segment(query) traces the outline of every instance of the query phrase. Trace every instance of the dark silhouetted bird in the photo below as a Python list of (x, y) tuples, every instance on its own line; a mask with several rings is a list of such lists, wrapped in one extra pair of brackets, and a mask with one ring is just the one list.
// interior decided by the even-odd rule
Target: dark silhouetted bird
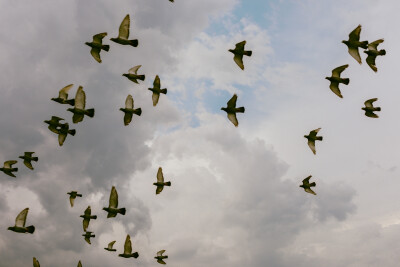
[(105, 250), (113, 252), (117, 250), (112, 248), (114, 247), (113, 246), (116, 241), (113, 241), (109, 243), (107, 248), (104, 248)]
[(77, 191), (73, 191), (66, 193), (71, 196), (69, 198), (71, 207), (75, 206), (74, 205), (74, 201), (76, 197), (82, 197), (82, 194), (78, 194), (78, 192)]
[(377, 69), (375, 61), (377, 56), (381, 56), (386, 55), (386, 50), (382, 49), (383, 50), (377, 50), (377, 46), (381, 43), (384, 42), (384, 39), (380, 39), (368, 44), (368, 50), (364, 51), (368, 56), (367, 55), (366, 61), (367, 63), (374, 72), (377, 72)]
[(145, 79), (145, 75), (138, 75), (137, 72), (141, 66), (142, 65), (138, 65), (134, 67), (130, 68), (127, 74), (123, 74), (123, 76), (127, 77), (130, 80), (138, 84), (138, 80), (144, 81)]
[(308, 141), (308, 145), (314, 154), (316, 154), (315, 143), (316, 140), (321, 141), (323, 140), (323, 137), (321, 136), (317, 136), (317, 134), (321, 128), (320, 128), (310, 131), (309, 135), (304, 135), (304, 136)]
[(60, 129), (58, 131), (58, 137), (59, 145), (62, 146), (65, 140), (68, 135), (69, 134), (73, 136), (75, 135), (76, 131), (75, 129), (69, 129), (69, 124), (67, 123), (63, 124), (61, 124)]
[(104, 45), (102, 44), (102, 40), (107, 34), (105, 31), (104, 33), (100, 33), (93, 36), (93, 42), (86, 42), (84, 43), (92, 48), (90, 52), (93, 57), (97, 62), (101, 63), (102, 61), (100, 57), (100, 50), (109, 51), (110, 46), (108, 45)]
[(109, 203), (109, 207), (105, 207), (102, 209), (108, 212), (107, 218), (114, 217), (119, 213), (122, 215), (125, 215), (126, 211), (126, 209), (124, 208), (119, 208), (118, 210), (118, 194), (114, 186), (113, 185), (110, 194)]
[(157, 262), (161, 264), (167, 264), (162, 260), (168, 258), (168, 256), (164, 256), (162, 255), (165, 251), (166, 250), (162, 250), (158, 252), (157, 251), (157, 256), (153, 258), (157, 259)]
[(312, 176), (311, 175), (309, 176), (302, 181), (302, 185), (299, 186), (302, 187), (305, 191), (305, 192), (316, 195), (316, 194), (311, 188), (311, 187), (315, 187), (316, 185), (316, 183), (315, 182), (311, 183), (309, 183), (309, 181)]
[(221, 110), (225, 111), (227, 114), (228, 119), (236, 126), (234, 127), (238, 127), (238, 121), (236, 117), (236, 112), (243, 113), (245, 112), (245, 108), (243, 107), (236, 108), (237, 95), (235, 93), (232, 98), (227, 102), (227, 106), (226, 108), (222, 107)]
[(347, 45), (349, 54), (360, 64), (362, 63), (358, 48), (360, 47), (364, 49), (367, 49), (368, 43), (368, 41), (359, 41), (360, 39), (361, 25), (358, 25), (349, 35), (349, 40), (344, 40), (341, 42)]
[(132, 258), (130, 257), (137, 258), (138, 258), (139, 254), (140, 253), (136, 252), (132, 253), (132, 246), (131, 242), (130, 237), (131, 236), (127, 235), (124, 246), (124, 252), (123, 254), (119, 254), (118, 256), (126, 258)]
[(141, 108), (136, 109), (132, 108), (134, 107), (134, 101), (132, 96), (130, 95), (128, 95), (125, 102), (125, 108), (121, 108), (119, 109), (125, 113), (124, 118), (124, 125), (127, 126), (131, 121), (134, 113), (135, 114), (139, 116), (140, 116), (142, 112)]
[(234, 55), (234, 60), (239, 67), (243, 70), (244, 70), (243, 59), (243, 55), (249, 56), (249, 58), (252, 54), (252, 51), (245, 51), (244, 49), (246, 42), (247, 41), (243, 41), (241, 42), (236, 44), (235, 49), (229, 49), (228, 51), (233, 53)]
[(33, 267), (40, 267), (40, 263), (39, 262), (34, 256), (33, 258)]
[(15, 226), (11, 227), (8, 227), (8, 231), (9, 230), (20, 233), (28, 233), (33, 234), (35, 230), (35, 228), (33, 225), (26, 227), (25, 228), (26, 219), (29, 209), (30, 208), (25, 208), (25, 209), (21, 211), (18, 215), (15, 220)]
[(31, 161), (35, 161), (36, 162), (38, 161), (38, 157), (32, 157), (32, 154), (36, 152), (24, 152), (24, 156), (20, 156), (18, 157), (24, 160), (23, 162), (25, 166), (32, 170), (34, 169), (31, 163)]
[(84, 115), (86, 115), (90, 117), (94, 117), (95, 110), (93, 109), (94, 108), (85, 110), (86, 102), (86, 95), (81, 85), (79, 87), (76, 93), (75, 100), (75, 107), (73, 108), (68, 108), (67, 110), (73, 113), (73, 123), (77, 123), (82, 121), (84, 117)]
[(350, 78), (341, 78), (340, 76), (343, 71), (348, 67), (348, 64), (342, 66), (340, 66), (332, 70), (332, 75), (333, 76), (324, 78), (330, 81), (330, 88), (335, 94), (341, 98), (343, 98), (343, 97), (339, 88), (339, 83), (344, 83), (342, 84), (348, 85), (350, 80), (348, 79)]
[(13, 173), (13, 172), (17, 172), (18, 170), (18, 168), (14, 168), (11, 166), (17, 163), (17, 161), (15, 160), (12, 160), (4, 162), (4, 164), (3, 168), (0, 168), (0, 172), (1, 171), (8, 175), (12, 177), (16, 177)]
[(163, 174), (162, 169), (160, 166), (157, 173), (157, 182), (152, 184), (158, 187), (156, 189), (156, 194), (157, 194), (161, 193), (165, 185), (166, 186), (171, 186), (171, 182), (170, 181), (166, 182), (164, 182), (164, 178)]
[(60, 121), (65, 119), (61, 118), (60, 118), (56, 116), (52, 116), (51, 120), (45, 120), (44, 122), (47, 124), (49, 124), (48, 129), (54, 133), (59, 134), (59, 129), (58, 129), (61, 125)]
[(74, 106), (75, 100), (73, 99), (68, 99), (68, 91), (72, 88), (73, 84), (71, 84), (66, 86), (59, 91), (59, 97), (57, 98), (52, 98), (50, 99), (61, 104), (68, 104), (72, 106)]
[(90, 231), (86, 232), (84, 232), (86, 233), (81, 236), (84, 236), (85, 241), (89, 244), (91, 244), (91, 242), (90, 238), (94, 238), (95, 236), (96, 235), (92, 234), (94, 232), (88, 232)]
[(153, 88), (149, 88), (147, 89), (153, 92), (152, 96), (153, 106), (156, 106), (159, 100), (160, 94), (160, 93), (167, 94), (167, 88), (161, 89), (161, 85), (159, 76), (157, 74), (153, 83)]
[(77, 267), (82, 267), (81, 261), (79, 261)]
[(111, 38), (110, 40), (119, 44), (124, 45), (130, 45), (134, 47), (137, 47), (138, 45), (138, 40), (136, 39), (132, 40), (128, 40), (130, 31), (129, 29), (130, 27), (130, 18), (129, 14), (125, 16), (125, 17), (120, 25), (119, 30), (119, 34), (118, 38)]
[(86, 233), (86, 231), (89, 225), (90, 220), (93, 219), (97, 219), (97, 216), (95, 215), (91, 215), (91, 208), (92, 207), (88, 206), (84, 213), (84, 215), (81, 215), (79, 216), (83, 218), (83, 229)]
[(374, 107), (372, 103), (378, 100), (378, 98), (372, 98), (374, 99), (370, 99), (364, 102), (365, 107), (364, 107), (361, 109), (365, 111), (365, 115), (372, 118), (376, 118), (380, 117), (378, 115), (373, 112), (377, 111), (381, 111), (381, 108), (379, 107)]

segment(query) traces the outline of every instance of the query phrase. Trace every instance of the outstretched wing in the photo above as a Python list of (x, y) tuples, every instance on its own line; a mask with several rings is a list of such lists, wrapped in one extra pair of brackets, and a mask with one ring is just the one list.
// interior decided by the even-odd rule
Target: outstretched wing
[(354, 41), (359, 41), (360, 37), (361, 27), (361, 25), (358, 25), (349, 35), (349, 40)]
[(316, 154), (315, 143), (315, 141), (313, 140), (308, 139), (308, 145), (309, 147), (312, 151), (314, 155)]
[(124, 39), (128, 39), (129, 37), (130, 19), (130, 17), (128, 13), (123, 20), (119, 28), (119, 38)]
[(127, 254), (128, 255), (132, 253), (132, 247), (130, 237), (131, 236), (127, 235), (124, 246), (124, 254)]
[(82, 267), (81, 261), (79, 261), (77, 267)]
[(158, 93), (153, 92), (152, 97), (153, 106), (156, 106), (159, 100), (160, 94)]
[(62, 146), (68, 134), (67, 132), (63, 133), (59, 133), (58, 137), (59, 145)]
[(26, 208), (20, 212), (16, 218), (15, 222), (15, 226), (18, 227), (25, 227), (26, 218), (29, 210), (29, 208)]
[(374, 102), (378, 100), (378, 98), (372, 98), (374, 99), (370, 99), (364, 102), (364, 105), (367, 107), (373, 108), (373, 102)]
[(40, 264), (34, 256), (33, 259), (33, 267), (40, 267)]
[(68, 96), (68, 92), (73, 86), (73, 84), (69, 84), (71, 85), (68, 85), (63, 88), (59, 91), (59, 98), (61, 98), (65, 100), (67, 100)]
[(362, 63), (361, 58), (360, 56), (358, 47), (348, 47), (348, 51), (351, 56), (360, 64)]
[(74, 205), (75, 196), (74, 198), (71, 194), (69, 198), (71, 207), (75, 206)]
[(243, 55), (239, 55), (235, 54), (234, 56), (234, 60), (237, 65), (243, 70), (244, 70), (243, 57)]
[(91, 208), (92, 207), (88, 206), (84, 213), (86, 215), (90, 216), (91, 214)]
[(86, 238), (84, 238), (87, 243), (90, 244), (91, 244), (90, 237), (86, 236), (84, 237)]
[(142, 65), (139, 65), (135, 66), (130, 69), (129, 69), (128, 73), (133, 74), (137, 74), (137, 72), (141, 66)]
[(160, 183), (164, 183), (164, 179), (162, 169), (160, 166), (157, 173), (157, 182)]
[(166, 264), (162, 259), (159, 259), (156, 261), (160, 264), (164, 264), (165, 265)]
[(85, 233), (89, 225), (90, 220), (85, 218), (84, 220), (83, 218), (83, 231), (85, 231)]
[(366, 61), (367, 63), (374, 72), (377, 72), (376, 62), (375, 59), (376, 61), (376, 56), (374, 55), (368, 55), (366, 59)]
[(80, 109), (85, 109), (86, 100), (86, 96), (82, 86), (79, 86), (79, 87), (76, 93), (75, 100), (75, 108)]
[(161, 87), (160, 79), (158, 75), (157, 74), (153, 83), (153, 87), (156, 88), (160, 89)]
[(373, 42), (368, 44), (368, 49), (370, 50), (377, 51), (377, 47), (380, 43), (384, 42), (384, 39), (380, 39), (378, 40), (377, 40)]
[(97, 62), (101, 63), (102, 61), (100, 57), (100, 49), (98, 48), (92, 48), (90, 52), (93, 57)]
[(340, 75), (349, 65), (347, 64), (345, 65), (343, 65), (336, 68), (332, 70), (332, 77), (340, 77)]
[(236, 113), (227, 113), (227, 116), (230, 121), (236, 126), (234, 127), (238, 127), (238, 123), (239, 125), (236, 115)]
[(312, 176), (311, 175), (309, 176), (304, 179), (303, 178), (303, 182), (302, 180), (303, 184), (309, 184), (309, 181)]
[(235, 50), (239, 50), (243, 51), (244, 49), (244, 47), (246, 43), (245, 39), (244, 41), (237, 43), (235, 47)]
[(134, 105), (134, 101), (132, 96), (130, 95), (128, 95), (125, 102), (125, 108), (128, 109), (133, 109)]
[(238, 95), (234, 94), (231, 99), (227, 102), (227, 107), (230, 108), (235, 108), (236, 106), (237, 96)]
[(32, 165), (30, 160), (26, 160), (26, 158), (23, 162), (26, 167), (32, 170), (34, 169)]
[(107, 37), (107, 33), (105, 31), (104, 33), (100, 33), (93, 36), (93, 42), (95, 43), (102, 44), (102, 40), (106, 35)]
[(164, 186), (157, 186), (156, 190), (156, 194), (160, 194), (163, 190)]
[(340, 90), (338, 86), (339, 86), (339, 83), (335, 82), (331, 82), (330, 84), (330, 88), (332, 92), (333, 92), (338, 96), (341, 98), (343, 98), (343, 97)]
[(125, 112), (124, 119), (124, 124), (125, 126), (129, 125), (129, 124), (132, 120), (133, 114), (128, 112)]
[(17, 163), (17, 161), (15, 160), (12, 160), (4, 162), (4, 168), (12, 168), (12, 165)]
[(109, 207), (112, 208), (117, 208), (118, 206), (118, 194), (114, 186), (112, 186), (112, 187), (109, 200)]
[(113, 249), (113, 246), (116, 241), (113, 241), (108, 244), (108, 249)]
[(305, 192), (315, 195), (317, 194), (310, 188), (305, 188), (305, 190), (304, 188)]
[(317, 129), (310, 131), (309, 136), (314, 137), (316, 137), (318, 132), (319, 132), (321, 128), (317, 128)]
[(164, 250), (159, 250), (161, 251), (157, 252), (157, 256), (162, 256), (162, 254), (166, 251)]

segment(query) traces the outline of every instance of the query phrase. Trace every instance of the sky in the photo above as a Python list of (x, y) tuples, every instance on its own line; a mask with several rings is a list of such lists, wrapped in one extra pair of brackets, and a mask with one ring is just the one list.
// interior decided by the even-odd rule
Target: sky
[[(39, 158), (32, 172), (19, 161), (15, 179), (0, 172), (0, 267), (31, 266), (35, 256), (42, 266), (76, 266), (80, 259), (83, 266), (156, 266), (155, 253), (165, 248), (168, 266), (208, 266), (335, 267), (398, 266), (400, 252), (399, 151), (398, 147), (399, 123), (397, 61), (400, 57), (398, 28), (400, 1), (346, 0), (329, 1), (309, 0), (240, 1), (236, 0), (155, 0), (117, 1), (93, 0), (77, 1), (43, 0), (39, 2), (0, 0), (0, 115), (0, 162), (17, 159), (26, 151), (34, 151)], [(343, 41), (358, 24), (362, 25), (361, 40), (386, 39), (378, 48), (387, 50), (386, 56), (377, 58), (378, 73), (374, 73), (365, 62), (366, 54), (360, 53), (363, 61), (360, 66), (348, 53)], [(95, 116), (74, 125), (67, 106), (51, 101), (62, 87), (72, 83), (70, 98), (81, 84), (86, 93), (86, 108), (95, 108)], [(48, 130), (45, 123), (52, 115), (64, 118), (76, 132), (60, 148), (56, 135)], [(331, 92), (326, 78), (334, 68), (349, 63), (342, 76), (351, 79), (348, 86), (341, 85), (343, 100)], [(137, 48), (118, 45), (108, 39), (118, 35), (118, 27), (127, 13), (131, 19), (130, 38), (140, 40)], [(84, 43), (92, 41), (92, 36), (103, 31), (109, 33), (103, 42), (110, 45), (110, 52), (101, 52), (102, 64), (97, 63)], [(238, 96), (237, 105), (246, 107), (245, 114), (238, 114), (239, 127), (235, 128), (221, 109), (235, 92)], [(36, 226), (35, 234), (21, 234), (6, 230), (14, 224), (17, 213), (29, 206), (27, 224)], [(107, 219), (105, 210), (112, 185), (119, 193), (119, 207), (126, 207), (126, 215)], [(142, 115), (134, 118), (129, 126), (124, 126), (122, 108), (129, 93), (134, 97), (135, 108), (142, 108)], [(229, 50), (245, 39), (247, 50), (252, 50), (252, 56), (244, 58), (245, 71), (237, 67)], [(95, 233), (91, 246), (84, 241), (81, 215), (89, 205), (97, 219), (90, 222), (89, 230)], [(376, 97), (382, 110), (378, 119), (367, 118), (361, 109), (365, 100)], [(152, 106), (150, 89), (157, 74), (161, 78), (161, 87), (169, 89), (167, 95), (162, 95), (156, 107)], [(136, 85), (121, 75), (135, 65), (142, 65), (138, 73), (146, 75), (146, 80)], [(317, 155), (313, 155), (304, 136), (317, 127), (324, 139), (316, 144)], [(127, 233), (131, 236), (133, 251), (139, 251), (138, 259), (119, 258)], [(173, 184), (157, 196), (154, 184), (159, 166), (163, 168), (164, 178)], [(316, 196), (306, 193), (299, 185), (309, 174), (316, 183)], [(83, 194), (71, 209), (67, 192), (75, 190)], [(103, 250), (114, 239), (117, 253)]]

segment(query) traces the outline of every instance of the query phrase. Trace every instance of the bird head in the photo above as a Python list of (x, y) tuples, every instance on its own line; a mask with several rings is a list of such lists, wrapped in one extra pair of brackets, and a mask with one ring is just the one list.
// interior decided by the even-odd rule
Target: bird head
[(45, 120), (44, 123), (49, 124), (50, 124), (50, 121), (49, 120)]
[(51, 100), (56, 101), (57, 101), (57, 98), (51, 98)]
[(308, 139), (309, 136), (308, 135), (304, 135), (304, 137)]
[(120, 108), (120, 110), (124, 112), (126, 110), (124, 108)]
[(331, 77), (326, 77), (324, 78), (330, 81), (331, 79)]
[(117, 42), (117, 38), (110, 38), (110, 40), (115, 42), (116, 40)]
[(227, 108), (223, 107), (220, 109), (227, 112)]
[(74, 108), (69, 108), (66, 110), (74, 113)]
[(85, 42), (86, 45), (91, 46), (91, 43), (89, 42)]
[(343, 40), (342, 43), (346, 44), (347, 46), (349, 42), (345, 40)]
[(84, 218), (84, 215), (83, 215), (78, 216)]
[(23, 159), (25, 158), (22, 156), (17, 157)]
[(8, 230), (12, 230), (11, 231), (15, 230), (15, 227), (8, 227)]
[(234, 50), (233, 49), (229, 49), (228, 51), (234, 53)]
[(362, 107), (361, 109), (365, 111), (366, 111), (366, 107)]
[(122, 76), (128, 77), (128, 74), (122, 74)]
[(298, 186), (304, 188), (304, 185), (300, 185)]

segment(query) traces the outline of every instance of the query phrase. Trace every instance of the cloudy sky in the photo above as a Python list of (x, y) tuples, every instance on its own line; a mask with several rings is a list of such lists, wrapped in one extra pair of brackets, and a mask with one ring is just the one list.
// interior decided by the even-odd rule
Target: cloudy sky
[[(0, 0), (0, 91), (0, 161), (16, 159), (26, 151), (35, 151), (40, 158), (33, 172), (19, 162), (16, 180), (0, 172), (0, 267), (31, 266), (35, 256), (42, 266), (75, 266), (81, 259), (83, 266), (158, 266), (154, 257), (157, 251), (166, 248), (168, 266), (219, 267), (223, 266), (276, 267), (398, 266), (400, 260), (399, 141), (398, 71), (399, 48), (400, 1), (346, 0), (327, 1), (313, 0), (175, 0), (174, 4), (166, 0), (70, 1), (53, 0), (29, 1)], [(388, 54), (377, 59), (378, 73), (374, 73), (364, 61), (360, 66), (347, 52), (347, 47), (342, 42), (358, 24), (362, 25), (361, 40), (386, 39), (381, 46)], [(72, 125), (72, 113), (66, 111), (67, 106), (51, 101), (61, 88), (72, 83), (71, 98), (80, 84), (86, 92), (88, 108), (95, 107), (95, 116)], [(77, 132), (75, 136), (68, 136), (62, 148), (43, 122), (54, 115), (64, 118)], [(329, 81), (325, 80), (334, 67), (350, 64), (342, 76), (350, 78), (350, 85), (341, 87), (344, 98), (340, 99), (329, 90)], [(108, 40), (118, 35), (118, 26), (127, 13), (131, 18), (131, 37), (140, 40), (137, 48), (121, 46)], [(110, 52), (101, 52), (102, 64), (96, 63), (85, 43), (99, 32), (108, 32), (103, 42), (111, 46)], [(37, 227), (33, 235), (19, 234), (6, 230), (25, 207), (30, 207), (27, 224)], [(120, 207), (126, 207), (127, 215), (108, 219), (102, 208), (108, 205), (109, 192), (113, 184), (118, 191)], [(246, 107), (246, 113), (238, 115), (239, 127), (235, 128), (221, 109), (234, 93), (238, 94), (238, 106)], [(246, 49), (253, 51), (253, 56), (244, 58), (245, 72), (238, 68), (228, 50), (242, 40), (247, 40)], [(130, 126), (124, 126), (122, 108), (129, 93), (134, 97), (136, 107), (142, 107), (142, 117), (135, 116)], [(91, 221), (89, 228), (96, 235), (90, 246), (84, 241), (81, 215), (88, 205), (99, 219)], [(375, 97), (381, 109), (379, 120), (365, 117), (361, 108), (365, 100)], [(160, 76), (162, 88), (169, 88), (156, 107), (152, 106), (150, 88), (156, 75)], [(311, 153), (304, 135), (319, 127), (324, 140), (317, 143), (317, 156)], [(163, 167), (164, 177), (173, 184), (156, 197), (154, 183), (159, 165)], [(141, 254), (138, 259), (119, 258), (127, 234), (131, 235), (133, 249)], [(121, 76), (135, 65), (142, 65), (139, 72), (146, 75), (145, 81), (138, 85)], [(310, 174), (316, 183), (317, 196), (305, 193), (298, 185)], [(83, 194), (71, 209), (66, 192), (76, 190)], [(114, 239), (116, 254), (103, 250)]]

